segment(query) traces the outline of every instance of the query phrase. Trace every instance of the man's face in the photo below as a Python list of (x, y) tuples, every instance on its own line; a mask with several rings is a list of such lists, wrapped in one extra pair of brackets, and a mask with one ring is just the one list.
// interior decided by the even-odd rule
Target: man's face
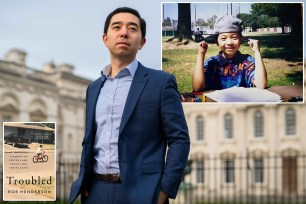
[(140, 21), (137, 17), (132, 14), (128, 13), (119, 13), (112, 16), (108, 29), (107, 34), (103, 34), (103, 40), (105, 45), (109, 50), (111, 54), (111, 57), (118, 57), (123, 58), (134, 59), (138, 51), (142, 48), (146, 41), (145, 37), (142, 37), (140, 26)]
[(226, 58), (233, 58), (238, 50), (240, 46), (241, 42), (241, 36), (237, 33), (220, 33), (217, 40), (218, 41), (218, 45), (220, 49), (223, 53)]

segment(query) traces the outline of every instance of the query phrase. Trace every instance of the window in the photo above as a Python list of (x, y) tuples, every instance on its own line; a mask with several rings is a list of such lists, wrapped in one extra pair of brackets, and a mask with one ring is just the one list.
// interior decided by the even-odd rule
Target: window
[(11, 122), (12, 120), (12, 116), (10, 115), (3, 115), (2, 119), (4, 123), (5, 122)]
[(67, 145), (66, 143), (66, 148), (70, 149), (69, 150), (69, 152), (73, 152), (75, 149), (76, 144), (75, 146), (76, 141), (71, 133), (69, 134), (68, 135), (68, 142), (66, 139)]
[(234, 160), (225, 160), (224, 163), (224, 182), (227, 183), (234, 183)]
[(263, 126), (264, 122), (263, 119), (263, 115), (261, 111), (256, 111), (254, 114), (254, 136), (257, 137), (262, 137), (263, 135)]
[(285, 121), (286, 135), (294, 135), (296, 132), (296, 115), (294, 110), (290, 108), (286, 110), (285, 117)]
[(34, 122), (38, 122), (47, 121), (47, 115), (45, 114), (46, 112), (46, 110), (42, 111), (43, 110), (38, 110), (30, 112), (29, 118), (30, 116), (30, 121)]
[(196, 183), (204, 183), (204, 161), (196, 161)]
[(231, 114), (227, 113), (224, 117), (224, 138), (231, 138), (233, 137), (232, 132), (232, 118)]
[(254, 159), (254, 182), (257, 183), (263, 183), (264, 181), (264, 164), (263, 159)]
[(203, 118), (202, 116), (198, 116), (196, 119), (196, 140), (203, 140), (204, 138), (204, 123)]

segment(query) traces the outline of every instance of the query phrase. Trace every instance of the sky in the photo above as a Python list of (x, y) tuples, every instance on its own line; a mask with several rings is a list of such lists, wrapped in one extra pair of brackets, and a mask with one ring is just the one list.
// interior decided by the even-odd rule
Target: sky
[[(44, 64), (52, 61), (57, 65), (65, 63), (73, 65), (75, 68), (74, 72), (78, 75), (92, 80), (99, 77), (101, 69), (109, 63), (109, 51), (105, 48), (102, 37), (105, 19), (109, 13), (118, 7), (125, 6), (133, 7), (139, 11), (141, 15), (147, 22), (147, 42), (136, 58), (146, 66), (161, 70), (161, 51), (160, 18), (161, 3), (155, 3), (145, 8), (141, 0), (126, 1), (118, 0), (109, 2), (100, 0), (54, 0), (50, 1), (44, 0), (28, 0), (24, 1), (16, 0), (8, 0), (6, 1), (0, 0), (0, 59), (4, 59), (5, 54), (11, 49), (15, 48), (23, 50), (27, 53), (26, 62), (27, 66), (36, 69), (40, 70)], [(148, 12), (151, 10), (157, 13)], [(154, 18), (151, 18), (153, 14)]]
[[(231, 4), (229, 3), (221, 3), (223, 4), (217, 3), (192, 3), (191, 6), (191, 20), (193, 21), (197, 19), (201, 18), (205, 20), (215, 15), (219, 18), (224, 15), (228, 13), (229, 15), (231, 12), (230, 13)], [(178, 8), (177, 3), (164, 3), (164, 10), (163, 14), (164, 18), (170, 17), (169, 18), (177, 21), (178, 17)], [(251, 3), (232, 3), (232, 10), (232, 14), (235, 15), (239, 12), (239, 8), (240, 6), (240, 13), (250, 13), (251, 7)]]
[[(27, 53), (26, 62), (27, 66), (41, 71), (43, 65), (52, 61), (57, 65), (65, 63), (75, 66), (74, 74), (93, 80), (99, 77), (101, 69), (109, 63), (109, 53), (102, 41), (103, 28), (106, 17), (109, 13), (118, 7), (123, 6), (128, 6), (138, 10), (147, 23), (147, 41), (142, 50), (138, 52), (137, 59), (145, 65), (157, 69), (161, 69), (161, 35), (162, 9), (162, 2), (173, 3), (174, 7), (171, 9), (165, 8), (166, 16), (177, 16), (177, 12), (175, 8), (176, 2), (191, 2), (189, 1), (174, 1), (170, 0), (164, 1), (155, 0), (151, 1), (137, 0), (115, 0), (111, 1), (93, 0), (54, 0), (50, 1), (46, 0), (0, 0), (0, 60), (4, 59), (5, 54), (11, 49), (21, 49)], [(205, 19), (215, 14), (218, 16), (226, 12), (226, 5), (229, 5), (227, 1), (217, 2), (219, 3), (199, 4), (203, 1), (192, 1), (197, 3), (197, 18), (202, 17)], [(240, 13), (246, 13), (250, 7), (250, 3), (240, 3)], [(233, 3), (233, 12), (237, 11), (239, 3)], [(191, 10), (192, 20), (194, 17), (194, 4), (191, 4)], [(234, 0), (231, 2), (239, 2)]]

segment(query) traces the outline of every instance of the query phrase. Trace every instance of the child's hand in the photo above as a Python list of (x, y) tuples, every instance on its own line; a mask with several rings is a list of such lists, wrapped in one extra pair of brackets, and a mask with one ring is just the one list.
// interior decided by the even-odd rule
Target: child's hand
[(259, 41), (254, 39), (247, 39), (249, 40), (248, 43), (253, 51), (256, 52), (260, 52), (260, 50)]
[(198, 53), (201, 54), (205, 55), (208, 49), (208, 43), (207, 43), (204, 41), (201, 42), (197, 44)]

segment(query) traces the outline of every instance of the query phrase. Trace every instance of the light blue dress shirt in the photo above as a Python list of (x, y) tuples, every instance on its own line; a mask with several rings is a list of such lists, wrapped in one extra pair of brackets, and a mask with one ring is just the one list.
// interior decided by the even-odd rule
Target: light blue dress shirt
[(96, 118), (95, 118), (97, 130), (96, 133), (94, 147), (94, 164), (93, 169), (95, 173), (104, 174), (113, 174), (120, 173), (119, 166), (118, 149), (118, 145), (119, 129), (124, 108), (129, 90), (134, 76), (138, 66), (138, 62), (135, 58), (134, 61), (125, 68), (120, 71), (114, 78), (110, 77), (111, 69), (110, 65), (106, 66), (103, 70), (103, 74), (106, 76), (106, 80), (100, 92), (97, 103), (96, 108)]

